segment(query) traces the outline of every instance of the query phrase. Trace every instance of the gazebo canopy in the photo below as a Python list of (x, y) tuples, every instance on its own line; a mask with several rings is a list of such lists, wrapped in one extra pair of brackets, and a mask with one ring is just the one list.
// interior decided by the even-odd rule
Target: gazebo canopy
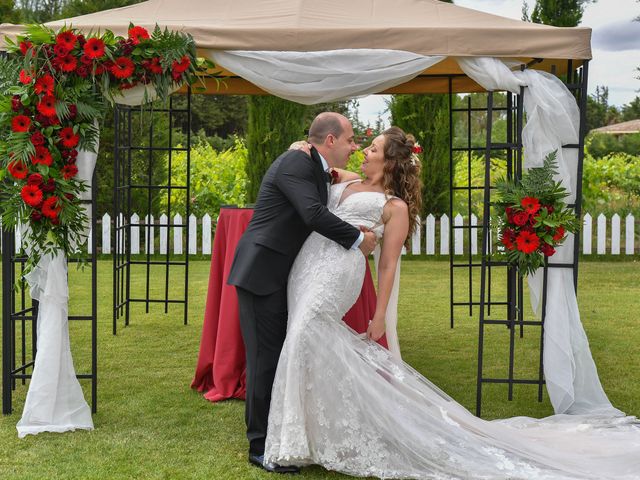
[[(139, 4), (51, 22), (46, 25), (56, 28), (69, 24), (84, 31), (108, 29), (125, 36), (130, 22), (152, 29), (156, 25), (190, 33), (203, 55), (208, 50), (293, 51), (315, 51), (364, 48), (373, 49), (403, 50), (423, 55), (444, 55), (450, 58), (433, 66), (411, 81), (393, 88), (393, 92), (405, 93), (448, 92), (448, 75), (458, 75), (453, 86), (454, 91), (475, 91), (483, 89), (463, 74), (453, 57), (473, 57), (484, 56), (513, 59), (526, 63), (536, 62), (533, 68), (562, 73), (567, 70), (567, 60), (573, 60), (574, 67), (591, 57), (591, 28), (561, 28), (519, 21), (477, 11), (436, 0), (354, 0), (348, 1), (328, 0), (149, 0)], [(213, 83), (211, 93), (261, 93), (259, 88), (227, 71), (223, 73), (229, 77), (222, 88)], [(0, 35), (14, 37), (23, 30), (19, 25), (1, 24)]]

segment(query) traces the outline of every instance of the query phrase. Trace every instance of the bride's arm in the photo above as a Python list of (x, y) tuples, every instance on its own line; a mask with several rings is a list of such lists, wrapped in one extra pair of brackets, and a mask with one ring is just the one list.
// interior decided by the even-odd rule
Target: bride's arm
[(378, 289), (376, 310), (367, 331), (367, 337), (377, 341), (385, 332), (385, 319), (387, 307), (393, 286), (397, 262), (409, 230), (409, 219), (408, 208), (405, 202), (399, 199), (393, 199), (386, 204), (383, 214), (383, 219), (386, 218), (381, 253), (378, 269)]

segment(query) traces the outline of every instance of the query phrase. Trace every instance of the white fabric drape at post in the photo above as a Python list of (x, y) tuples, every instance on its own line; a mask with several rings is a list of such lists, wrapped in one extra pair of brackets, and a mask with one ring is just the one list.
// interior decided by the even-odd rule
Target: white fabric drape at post
[[(567, 202), (574, 203), (576, 198), (578, 153), (577, 148), (563, 148), (563, 145), (577, 145), (579, 141), (579, 109), (572, 94), (556, 76), (535, 70), (511, 71), (507, 65), (495, 58), (459, 58), (458, 63), (466, 74), (488, 90), (506, 90), (520, 94), (520, 87), (524, 86), (523, 104), (526, 115), (526, 124), (523, 130), (524, 165), (525, 169), (542, 166), (546, 155), (557, 149), (559, 172), (555, 179), (561, 182), (570, 193)], [(601, 385), (580, 318), (574, 287), (573, 270), (565, 268), (549, 268), (544, 333), (544, 371), (547, 390), (556, 414), (581, 414), (624, 415), (612, 406)], [(543, 274), (541, 268), (535, 275), (529, 276), (528, 281), (534, 311), (540, 315), (543, 284)], [(550, 263), (573, 263), (574, 235), (570, 236), (551, 259)]]
[(84, 398), (82, 389), (76, 377), (71, 354), (68, 327), (68, 290), (66, 257), (62, 252), (55, 255), (48, 254), (43, 255), (38, 263), (26, 277), (29, 284), (31, 297), (39, 302), (39, 308), (37, 322), (37, 354), (21, 420), (17, 424), (18, 436), (21, 438), (29, 434), (36, 434), (42, 432), (61, 432), (79, 429), (93, 429), (91, 411)]

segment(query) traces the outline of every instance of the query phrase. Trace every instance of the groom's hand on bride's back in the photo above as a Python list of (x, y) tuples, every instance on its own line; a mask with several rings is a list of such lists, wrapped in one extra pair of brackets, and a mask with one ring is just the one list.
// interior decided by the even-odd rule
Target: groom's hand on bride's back
[(366, 256), (370, 255), (373, 251), (376, 245), (377, 241), (375, 234), (371, 231), (360, 228), (364, 233), (364, 238), (358, 247), (363, 253)]

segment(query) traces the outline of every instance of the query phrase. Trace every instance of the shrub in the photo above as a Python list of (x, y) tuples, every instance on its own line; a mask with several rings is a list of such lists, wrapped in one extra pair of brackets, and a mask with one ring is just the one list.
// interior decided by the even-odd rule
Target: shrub
[[(208, 142), (201, 142), (191, 147), (191, 189), (190, 210), (197, 218), (201, 218), (206, 212), (216, 219), (221, 205), (232, 204), (242, 206), (246, 204), (247, 177), (245, 169), (247, 158), (247, 149), (245, 145), (240, 139), (236, 138), (233, 148), (218, 152)], [(175, 185), (186, 185), (186, 152), (175, 152), (172, 157), (171, 182)], [(171, 211), (184, 212), (186, 194), (185, 190), (173, 190), (171, 196)], [(162, 208), (167, 211), (167, 201), (163, 200)]]

